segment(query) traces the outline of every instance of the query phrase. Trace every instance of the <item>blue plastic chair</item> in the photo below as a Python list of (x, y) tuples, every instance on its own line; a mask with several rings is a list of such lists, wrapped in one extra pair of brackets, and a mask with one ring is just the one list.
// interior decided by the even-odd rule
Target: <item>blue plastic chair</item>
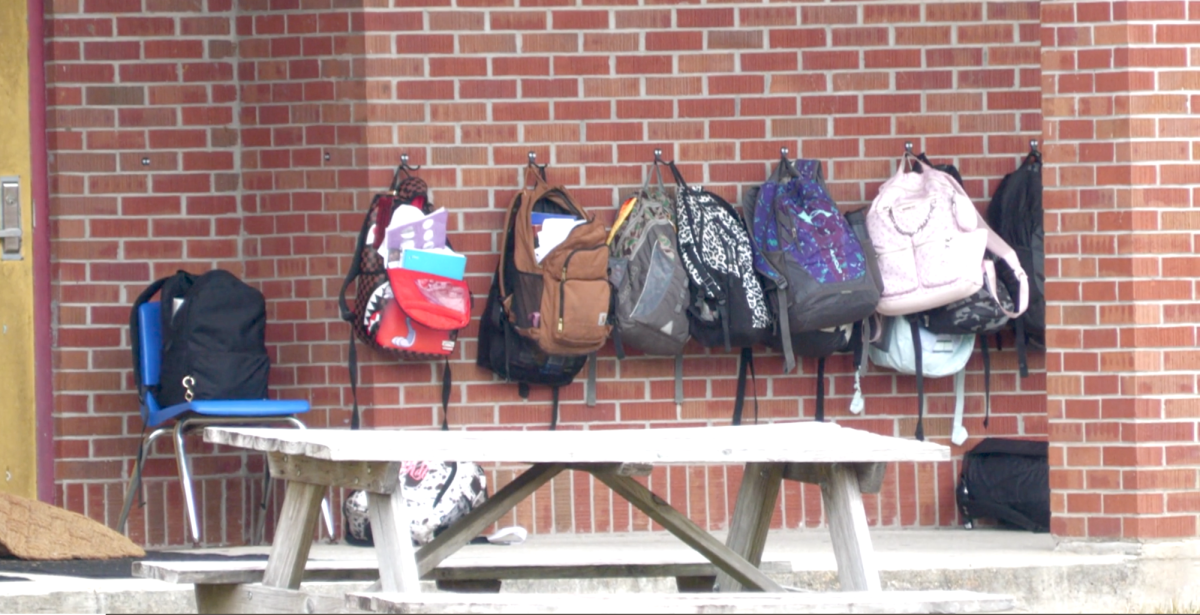
[[(142, 384), (145, 391), (140, 410), (145, 429), (154, 428), (145, 438), (131, 477), (117, 531), (123, 532), (135, 495), (140, 487), (143, 465), (155, 441), (161, 436), (173, 434), (180, 479), (185, 499), (192, 539), (200, 542), (200, 533), (193, 492), (189, 459), (186, 454), (184, 437), (189, 430), (214, 425), (287, 425), (300, 429), (306, 426), (294, 416), (309, 411), (311, 405), (305, 400), (198, 400), (161, 408), (149, 388), (159, 384), (160, 376), (162, 339), (160, 302), (148, 302), (139, 307), (139, 339), (133, 342), (139, 344)], [(270, 475), (268, 471), (263, 482), (263, 513), (259, 517), (253, 540), (261, 542), (270, 490)], [(322, 501), (322, 514), (329, 537), (334, 533), (328, 498)]]

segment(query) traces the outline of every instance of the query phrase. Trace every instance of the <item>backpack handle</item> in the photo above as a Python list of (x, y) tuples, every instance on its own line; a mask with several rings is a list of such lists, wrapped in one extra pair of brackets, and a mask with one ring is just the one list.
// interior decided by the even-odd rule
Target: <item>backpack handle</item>
[(1004, 261), (1009, 266), (1019, 283), (1018, 299), (1015, 313), (1005, 309), (997, 294), (997, 276), (994, 263), (984, 258), (983, 265), (988, 291), (1003, 313), (1012, 319), (1016, 319), (1028, 309), (1029, 295), (1029, 282), (1027, 274), (1024, 270), (1015, 251), (997, 234), (993, 231), (980, 214), (976, 210), (977, 228), (987, 229), (987, 250)]
[[(656, 176), (656, 187), (659, 195), (664, 196), (666, 195), (666, 190), (661, 170), (660, 163), (656, 160), (653, 164), (652, 170)], [(647, 173), (641, 189), (642, 193), (652, 197), (650, 190), (650, 180), (651, 174)]]
[(675, 161), (666, 162), (677, 184), (679, 186), (685, 191), (688, 189), (688, 185), (675, 164)]

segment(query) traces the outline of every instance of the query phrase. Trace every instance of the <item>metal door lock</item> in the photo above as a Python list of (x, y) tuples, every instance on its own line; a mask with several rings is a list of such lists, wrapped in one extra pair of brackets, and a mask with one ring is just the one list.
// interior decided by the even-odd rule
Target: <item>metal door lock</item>
[(0, 260), (21, 260), (21, 241), (22, 237), (21, 220), (20, 178), (15, 176), (0, 177), (0, 247)]

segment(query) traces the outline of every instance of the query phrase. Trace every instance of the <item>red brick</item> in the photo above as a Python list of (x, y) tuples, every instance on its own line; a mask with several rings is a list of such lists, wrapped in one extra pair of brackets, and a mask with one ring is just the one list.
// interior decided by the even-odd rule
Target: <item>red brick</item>
[(700, 50), (704, 48), (704, 32), (694, 31), (652, 32), (645, 32), (645, 51), (675, 51)]
[(769, 31), (769, 47), (774, 49), (783, 48), (799, 48), (826, 47), (826, 30), (822, 28), (802, 28), (800, 29), (782, 29)]

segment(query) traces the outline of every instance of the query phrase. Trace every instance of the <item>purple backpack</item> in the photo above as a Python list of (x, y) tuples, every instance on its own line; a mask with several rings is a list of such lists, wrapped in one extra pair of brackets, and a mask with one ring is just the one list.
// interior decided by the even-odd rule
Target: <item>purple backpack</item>
[(822, 357), (846, 348), (850, 326), (868, 317), (874, 312), (881, 295), (881, 284), (872, 246), (861, 225), (853, 226), (840, 211), (826, 190), (819, 160), (799, 160), (790, 163), (784, 156), (771, 176), (758, 190), (749, 192), (743, 202), (751, 228), (755, 268), (768, 282), (768, 292), (779, 316), (778, 341), (784, 352), (787, 372), (795, 368), (795, 355)]

